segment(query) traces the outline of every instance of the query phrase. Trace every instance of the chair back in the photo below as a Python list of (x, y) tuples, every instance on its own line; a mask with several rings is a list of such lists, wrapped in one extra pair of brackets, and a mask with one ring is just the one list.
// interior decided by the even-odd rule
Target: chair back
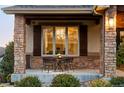
[(44, 57), (43, 59), (43, 63), (51, 63), (56, 62), (56, 59), (52, 57)]

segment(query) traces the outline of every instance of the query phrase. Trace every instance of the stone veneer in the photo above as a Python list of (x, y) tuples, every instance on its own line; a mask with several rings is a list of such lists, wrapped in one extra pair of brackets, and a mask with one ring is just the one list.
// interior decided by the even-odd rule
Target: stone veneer
[(112, 28), (107, 27), (107, 24), (105, 27), (105, 36), (104, 51), (104, 65), (105, 63), (104, 67), (104, 71), (105, 77), (108, 77), (106, 78), (111, 77), (112, 77), (116, 75), (116, 22), (115, 24), (116, 20), (116, 6), (110, 6), (112, 7), (108, 9), (105, 14), (105, 24), (111, 16), (112, 17), (114, 18), (114, 24)]
[(42, 61), (41, 56), (35, 56), (31, 57), (31, 65), (30, 65), (32, 69), (41, 69), (42, 68), (43, 60)]
[(14, 35), (14, 62), (15, 60), (14, 67), (14, 73), (25, 73), (25, 68), (26, 64), (25, 57), (25, 20), (23, 15), (15, 15), (15, 20)]

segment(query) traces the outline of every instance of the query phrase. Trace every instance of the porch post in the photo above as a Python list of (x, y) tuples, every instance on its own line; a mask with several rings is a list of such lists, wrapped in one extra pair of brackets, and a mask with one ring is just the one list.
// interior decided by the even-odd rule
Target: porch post
[(100, 73), (103, 74), (104, 74), (104, 64), (105, 66), (104, 61), (104, 38), (105, 24), (105, 16), (103, 14), (102, 17), (101, 22), (102, 20), (101, 24), (102, 24), (101, 30), (101, 34), (100, 37), (101, 35), (100, 42), (101, 40), (100, 50), (101, 48), (100, 55)]
[[(104, 44), (105, 44), (104, 47), (104, 65), (105, 63), (104, 68), (104, 74), (106, 78), (108, 78), (112, 77), (116, 75), (116, 6), (110, 6), (110, 7), (105, 13), (105, 29)], [(112, 19), (111, 21), (113, 21), (113, 24), (112, 26), (110, 23), (110, 17), (111, 18), (113, 18), (113, 20)], [(110, 25), (111, 25), (111, 28), (110, 26)]]
[(25, 20), (23, 15), (15, 15), (15, 20), (14, 35), (14, 62), (15, 60), (14, 67), (14, 73), (20, 74), (21, 73), (25, 73), (26, 60), (25, 59)]

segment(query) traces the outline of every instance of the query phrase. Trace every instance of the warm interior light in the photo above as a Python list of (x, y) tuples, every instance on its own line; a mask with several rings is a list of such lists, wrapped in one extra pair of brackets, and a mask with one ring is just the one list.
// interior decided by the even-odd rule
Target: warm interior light
[(56, 31), (56, 35), (58, 39), (64, 39), (65, 37), (65, 30), (62, 28), (58, 28), (60, 29)]
[(114, 25), (114, 18), (112, 17), (110, 18), (109, 19), (109, 26), (111, 29)]

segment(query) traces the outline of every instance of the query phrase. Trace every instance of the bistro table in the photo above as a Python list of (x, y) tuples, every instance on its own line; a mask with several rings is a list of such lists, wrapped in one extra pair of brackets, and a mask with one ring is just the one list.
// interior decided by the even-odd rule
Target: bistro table
[(68, 69), (73, 69), (74, 70), (72, 63), (73, 62), (73, 58), (69, 57), (59, 57), (61, 58), (57, 57), (56, 59), (55, 68), (54, 66), (54, 71), (59, 70), (63, 71), (67, 69), (70, 70)]
[(64, 60), (65, 61), (63, 57), (59, 58), (58, 56), (56, 59), (55, 68), (54, 66), (54, 71), (59, 70), (63, 71), (64, 70), (62, 66), (64, 65), (62, 64)]

